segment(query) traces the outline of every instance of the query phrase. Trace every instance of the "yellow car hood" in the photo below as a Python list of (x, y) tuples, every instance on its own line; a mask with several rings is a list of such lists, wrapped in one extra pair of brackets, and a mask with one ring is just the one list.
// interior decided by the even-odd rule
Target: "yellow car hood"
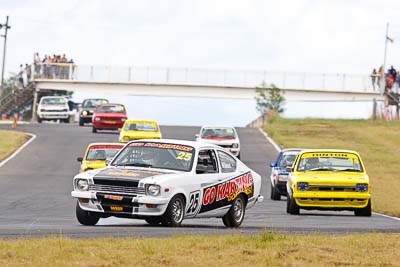
[(99, 168), (103, 168), (106, 167), (106, 161), (104, 160), (92, 160), (84, 162), (86, 163), (87, 168), (95, 169)]
[(161, 138), (161, 133), (159, 132), (155, 132), (137, 131), (125, 131), (121, 134), (124, 136), (128, 136), (131, 139), (146, 139)]
[(318, 171), (310, 171), (308, 172), (296, 172), (295, 176), (297, 182), (307, 182), (311, 184), (329, 185), (330, 184), (340, 184), (344, 185), (349, 184), (353, 185), (356, 183), (368, 183), (369, 181), (368, 176), (363, 172), (352, 172)]

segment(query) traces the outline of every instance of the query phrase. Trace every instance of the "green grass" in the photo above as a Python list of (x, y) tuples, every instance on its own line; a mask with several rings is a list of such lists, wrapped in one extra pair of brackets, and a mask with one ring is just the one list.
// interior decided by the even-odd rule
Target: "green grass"
[(4, 160), (4, 159), (10, 155), (16, 150), (24, 143), (28, 140), (29, 137), (25, 134), (20, 132), (12, 131), (0, 130), (0, 161)]
[(382, 121), (360, 120), (339, 120), (305, 119), (302, 120), (277, 118), (265, 126), (265, 130), (269, 135), (273, 139), (284, 148), (292, 147), (309, 148), (335, 148), (356, 150), (360, 153), (365, 165), (371, 181), (373, 210), (379, 212), (400, 217), (400, 170), (399, 166), (400, 146), (400, 122), (393, 121), (387, 122)]
[(81, 240), (63, 238), (0, 240), (0, 266), (7, 266), (398, 266), (400, 259), (400, 236), (392, 234), (361, 234), (342, 236), (323, 236), (319, 235), (303, 236), (264, 233), (256, 236), (239, 235), (211, 236), (181, 236), (159, 239), (152, 238), (140, 239), (111, 239)]

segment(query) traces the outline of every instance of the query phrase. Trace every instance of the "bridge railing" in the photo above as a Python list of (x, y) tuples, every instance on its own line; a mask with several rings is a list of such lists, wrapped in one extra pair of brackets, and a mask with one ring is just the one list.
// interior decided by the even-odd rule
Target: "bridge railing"
[(273, 71), (241, 70), (225, 70), (211, 69), (189, 68), (147, 67), (100, 66), (92, 65), (83, 65), (65, 64), (58, 64), (44, 65), (34, 68), (35, 75), (31, 76), (37, 79), (48, 79), (73, 80), (87, 82), (111, 82), (153, 84), (163, 84), (209, 86), (238, 87), (253, 88), (264, 83), (268, 85), (273, 84), (278, 87), (284, 89), (315, 90), (340, 91), (373, 92), (374, 90), (370, 75), (362, 75), (322, 73), (281, 72)]

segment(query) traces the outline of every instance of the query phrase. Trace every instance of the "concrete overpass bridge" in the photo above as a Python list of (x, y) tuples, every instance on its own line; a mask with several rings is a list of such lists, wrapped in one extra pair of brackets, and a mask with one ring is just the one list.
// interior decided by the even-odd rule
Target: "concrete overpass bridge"
[(256, 96), (255, 88), (263, 83), (268, 85), (273, 84), (282, 90), (287, 101), (313, 101), (317, 102), (330, 101), (371, 101), (382, 98), (377, 88), (374, 90), (369, 75), (363, 75), (283, 72), (278, 72), (247, 70), (215, 70), (180, 68), (121, 67), (113, 66), (98, 66), (63, 64), (58, 64), (49, 66), (42, 65), (32, 76), (38, 90), (65, 90), (77, 92), (100, 93), (119, 94), (141, 96), (197, 97), (209, 98), (252, 99)]

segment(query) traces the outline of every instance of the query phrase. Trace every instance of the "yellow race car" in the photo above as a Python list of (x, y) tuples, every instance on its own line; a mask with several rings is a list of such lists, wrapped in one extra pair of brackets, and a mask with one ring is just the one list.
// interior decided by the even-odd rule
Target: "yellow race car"
[(162, 136), (159, 125), (155, 121), (145, 120), (126, 120), (120, 132), (119, 141), (122, 142), (128, 142), (132, 140), (143, 139), (161, 139)]
[(357, 152), (349, 150), (343, 150), (329, 149), (319, 150), (303, 150), (297, 157), (293, 166), (288, 168), (289, 173), (289, 178), (287, 184), (287, 212), (291, 214), (300, 214), (300, 209), (313, 210), (353, 210), (356, 216), (371, 216), (371, 188), (368, 176), (360, 156)]
[(111, 160), (124, 145), (120, 143), (93, 143), (89, 144), (83, 157), (77, 157), (77, 161), (81, 163), (80, 172), (84, 172), (88, 170), (102, 168), (106, 167), (106, 161)]

